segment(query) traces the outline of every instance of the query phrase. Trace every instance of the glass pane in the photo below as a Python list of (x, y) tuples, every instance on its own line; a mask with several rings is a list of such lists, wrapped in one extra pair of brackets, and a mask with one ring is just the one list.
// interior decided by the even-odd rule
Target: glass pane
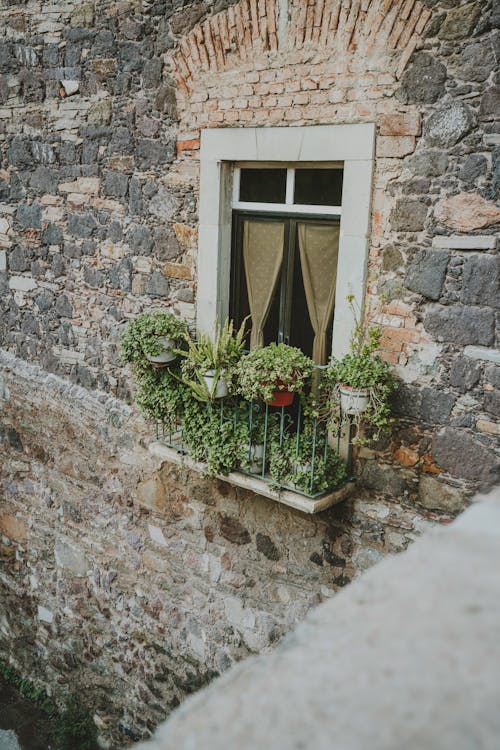
[(286, 169), (253, 169), (241, 169), (240, 176), (240, 201), (245, 202), (278, 203), (285, 203), (286, 193)]
[(295, 181), (294, 204), (340, 206), (342, 199), (343, 169), (297, 169), (295, 172)]

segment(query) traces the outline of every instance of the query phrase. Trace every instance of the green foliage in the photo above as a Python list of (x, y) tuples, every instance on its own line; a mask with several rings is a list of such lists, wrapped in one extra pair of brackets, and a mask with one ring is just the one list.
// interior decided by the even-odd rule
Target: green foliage
[(247, 399), (252, 400), (262, 399), (268, 402), (272, 399), (274, 390), (301, 392), (312, 373), (314, 363), (300, 349), (283, 344), (273, 343), (265, 347), (253, 350), (246, 356), (241, 359), (237, 367), (238, 387), (238, 392)]
[(64, 712), (60, 715), (59, 719), (56, 723), (56, 744), (57, 750), (94, 750), (98, 747), (97, 742), (97, 732), (96, 727), (91, 716), (88, 712), (80, 703), (78, 699), (75, 695), (71, 695), (67, 698)]
[(0, 678), (8, 684), (12, 685), (15, 689), (35, 706), (49, 717), (54, 728), (55, 742), (55, 750), (97, 750), (98, 746), (97, 739), (97, 729), (89, 712), (80, 703), (77, 697), (71, 693), (67, 698), (64, 710), (60, 711), (57, 706), (48, 696), (44, 688), (36, 687), (30, 679), (22, 678), (14, 668), (8, 665), (0, 659)]
[[(325, 441), (327, 437), (326, 433), (317, 422), (308, 420), (304, 424), (298, 440), (296, 434), (291, 432), (285, 434), (282, 444), (277, 440), (272, 441), (270, 451), (270, 475), (276, 483), (290, 486), (308, 494), (319, 494), (340, 485), (346, 479), (346, 470), (345, 465), (338, 453), (328, 446), (325, 453)], [(315, 424), (316, 426), (316, 447), (315, 444)]]
[(171, 420), (182, 414), (185, 401), (191, 392), (181, 380), (179, 367), (175, 367), (159, 368), (145, 367), (136, 372), (137, 386), (136, 401), (146, 417), (159, 420)]
[(246, 413), (247, 406), (231, 400), (227, 403), (214, 404), (210, 403), (205, 404), (193, 399), (185, 401), (183, 417), (183, 438), (188, 447), (191, 457), (207, 464), (207, 475), (212, 476), (219, 474), (226, 475), (240, 466), (244, 459), (249, 441), (249, 431)]
[[(235, 367), (242, 356), (245, 343), (245, 319), (238, 330), (234, 329), (233, 321), (226, 320), (223, 326), (217, 325), (213, 340), (207, 333), (200, 332), (195, 341), (186, 336), (187, 350), (177, 352), (185, 358), (182, 366), (184, 382), (190, 386), (196, 399), (203, 402), (208, 402), (214, 398), (218, 381), (223, 377), (230, 391)], [(209, 372), (214, 378), (213, 384), (210, 390), (204, 378)]]
[(139, 315), (129, 322), (121, 338), (121, 350), (124, 360), (133, 364), (144, 362), (146, 356), (158, 356), (163, 349), (162, 344), (158, 342), (159, 337), (173, 340), (178, 347), (187, 337), (187, 327), (186, 322), (171, 313), (154, 312), (156, 313), (146, 313)]
[[(360, 415), (353, 418), (359, 427), (360, 422), (373, 429), (372, 440), (378, 439), (380, 433), (389, 429), (392, 424), (390, 402), (390, 397), (397, 385), (389, 365), (376, 353), (379, 349), (382, 332), (379, 328), (367, 328), (359, 322), (354, 306), (352, 297), (348, 297), (355, 319), (355, 326), (349, 353), (340, 360), (333, 360), (324, 373), (321, 394), (323, 402), (323, 409), (330, 413), (328, 417), (331, 425), (337, 427), (349, 417), (341, 412), (339, 385), (367, 389), (369, 401), (367, 409)], [(356, 436), (355, 441), (359, 443), (367, 443), (366, 439)]]

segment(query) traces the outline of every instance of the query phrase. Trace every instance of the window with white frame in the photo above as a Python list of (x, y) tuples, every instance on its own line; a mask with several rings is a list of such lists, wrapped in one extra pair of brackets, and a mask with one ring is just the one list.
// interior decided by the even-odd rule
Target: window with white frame
[(230, 315), (238, 325), (246, 318), (250, 320), (249, 343), (251, 348), (268, 344), (273, 341), (289, 343), (300, 348), (318, 364), (325, 364), (331, 351), (332, 326), (334, 314), (342, 196), (343, 164), (247, 164), (236, 163), (233, 174)]
[(364, 299), (374, 154), (375, 128), (372, 124), (279, 128), (225, 128), (204, 130), (201, 134), (200, 169), (200, 213), (198, 259), (197, 324), (200, 330), (212, 331), (215, 322), (230, 315), (238, 320), (250, 313), (252, 317), (252, 344), (257, 345), (275, 340), (296, 344), (322, 362), (332, 353), (338, 358), (347, 352), (354, 322), (346, 298), (351, 293), (362, 308)]

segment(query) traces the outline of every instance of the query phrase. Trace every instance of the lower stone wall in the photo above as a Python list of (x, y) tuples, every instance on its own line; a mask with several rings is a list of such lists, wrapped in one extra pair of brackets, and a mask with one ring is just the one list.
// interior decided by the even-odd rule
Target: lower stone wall
[[(148, 450), (149, 428), (132, 408), (105, 394), (85, 390), (0, 351), (0, 658), (11, 661), (21, 673), (45, 685), (57, 696), (71, 689), (91, 708), (106, 747), (121, 747), (130, 738), (145, 737), (186, 695), (246, 655), (268, 650), (310, 610), (383, 556), (404, 549), (427, 526), (450, 518), (417, 505), (419, 492), (409, 490), (413, 478), (402, 469), (403, 485), (387, 484), (397, 492), (392, 498), (360, 490), (349, 499), (318, 516), (307, 516), (266, 499), (157, 460)], [(453, 490), (455, 507), (460, 496)]]

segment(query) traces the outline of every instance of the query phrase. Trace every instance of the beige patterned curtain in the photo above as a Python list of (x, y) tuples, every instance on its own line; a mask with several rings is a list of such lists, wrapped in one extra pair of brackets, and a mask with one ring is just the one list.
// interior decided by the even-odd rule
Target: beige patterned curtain
[(307, 304), (311, 322), (315, 335), (313, 347), (313, 359), (316, 364), (325, 364), (327, 360), (326, 343), (326, 333), (333, 314), (335, 298), (339, 237), (339, 225), (330, 225), (298, 224), (298, 231), (300, 256)]
[(263, 346), (264, 342), (263, 329), (267, 319), (283, 259), (284, 247), (284, 223), (245, 220), (243, 230), (243, 256), (252, 325), (250, 345), (252, 349)]

